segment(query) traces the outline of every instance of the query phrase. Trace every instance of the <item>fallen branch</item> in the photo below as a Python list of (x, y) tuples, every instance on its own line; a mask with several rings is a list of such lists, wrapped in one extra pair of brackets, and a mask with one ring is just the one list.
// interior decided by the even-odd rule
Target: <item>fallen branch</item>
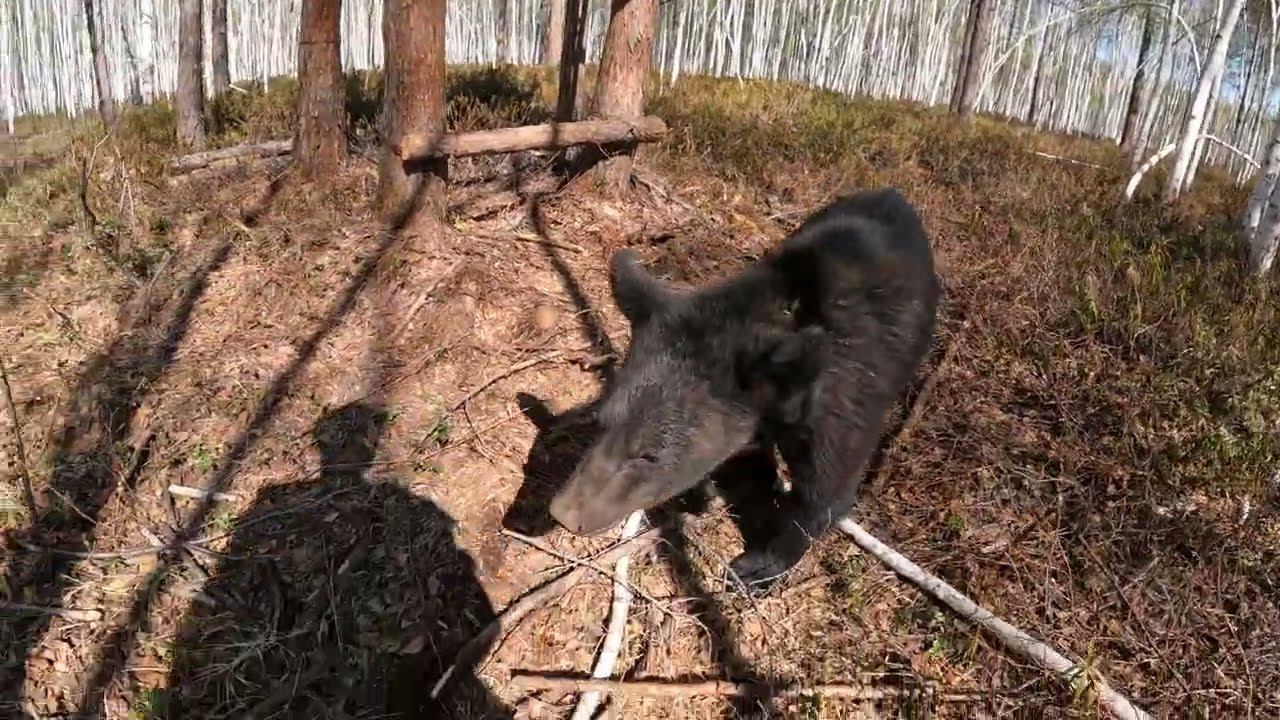
[[(495, 640), (509, 632), (529, 614), (552, 599), (558, 597), (583, 580), (590, 568), (580, 565), (543, 585), (527, 593), (511, 604), (478, 634), (465, 644), (457, 654), (453, 663), (432, 687), (430, 697), (435, 700), (449, 680), (459, 669), (472, 667), (482, 664), (485, 658), (496, 649)], [(660, 528), (652, 528), (628, 540), (617, 544), (593, 558), (596, 563), (608, 563), (647, 547), (657, 542), (660, 536)]]
[(94, 609), (79, 609), (31, 605), (8, 602), (0, 602), (0, 612), (10, 612), (22, 614), (28, 614), (51, 615), (74, 621), (87, 622), (96, 622), (102, 618), (102, 611)]
[(932, 686), (912, 687), (874, 687), (852, 684), (784, 685), (775, 686), (766, 684), (717, 680), (689, 682), (643, 681), (622, 681), (570, 678), (531, 673), (517, 673), (511, 677), (511, 685), (528, 690), (549, 690), (569, 693), (596, 692), (613, 694), (658, 697), (724, 696), (731, 697), (778, 697), (814, 695), (851, 700), (874, 700), (902, 697), (927, 697), (941, 701), (969, 701), (988, 696), (978, 692), (937, 693)]
[(392, 149), (403, 162), (420, 162), (433, 159), (545, 149), (560, 149), (577, 145), (603, 145), (626, 142), (648, 142), (660, 139), (668, 131), (665, 123), (658, 117), (646, 116), (633, 120), (595, 120), (548, 124), (462, 133), (428, 133), (407, 135)]
[(292, 153), (293, 139), (239, 145), (181, 156), (170, 160), (169, 169), (174, 172), (183, 173), (203, 168), (220, 161), (244, 158), (271, 157)]
[(517, 373), (545, 362), (555, 359), (560, 356), (561, 352), (556, 350), (525, 360), (487, 378), (457, 401), (450, 406), (450, 412), (455, 412), (490, 386), (497, 382)]
[[(622, 645), (632, 594), (627, 584), (628, 573), (631, 555), (626, 553), (617, 559), (615, 566), (613, 584), (613, 597), (606, 634), (592, 674), (596, 679), (608, 679), (612, 674)], [(599, 704), (602, 694), (597, 690), (589, 690), (581, 696), (572, 716), (572, 720), (590, 720)], [(636, 510), (626, 519), (620, 537), (623, 542), (637, 535), (645, 512)]]
[(37, 515), (37, 507), (26, 457), (16, 406), (13, 400), (5, 362), (0, 358), (0, 381), (3, 385), (4, 397), (13, 431), (17, 469), (29, 518), (33, 523)]
[(223, 502), (236, 502), (240, 500), (240, 496), (232, 493), (215, 492), (211, 493), (209, 491), (193, 487), (175, 484), (170, 484), (167, 489), (170, 494), (177, 496), (198, 499), (205, 499), (211, 497), (214, 501)]
[(873, 536), (853, 520), (846, 518), (836, 524), (840, 531), (850, 536), (856, 545), (948, 607), (959, 616), (984, 628), (1007, 649), (1042, 668), (1058, 674), (1074, 686), (1084, 676), (1089, 676), (1102, 704), (1117, 718), (1124, 720), (1149, 720), (1149, 715), (1115, 690), (1098, 674), (1069, 660), (1055, 649), (993, 614), (942, 580), (932, 575)]
[[(1125, 200), (1131, 200), (1138, 186), (1145, 175), (1157, 164), (1176, 149), (1178, 143), (1172, 143), (1161, 148), (1148, 158), (1142, 165), (1137, 168), (1126, 186), (1124, 193)], [(1242, 158), (1255, 168), (1260, 168), (1259, 164), (1252, 158), (1234, 146), (1211, 134), (1200, 134), (1196, 140), (1207, 140), (1220, 146)]]

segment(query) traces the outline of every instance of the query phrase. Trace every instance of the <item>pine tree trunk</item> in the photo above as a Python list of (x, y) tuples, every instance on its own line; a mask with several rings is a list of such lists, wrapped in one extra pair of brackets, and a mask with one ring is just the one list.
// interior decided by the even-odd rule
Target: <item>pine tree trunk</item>
[(979, 4), (980, 0), (970, 0), (960, 49), (957, 61), (952, 93), (949, 102), (949, 111), (953, 114), (958, 114), (960, 100), (963, 93), (966, 76), (965, 72), (968, 67)]
[(974, 113), (979, 88), (982, 78), (982, 72), (985, 65), (995, 7), (994, 0), (973, 0), (975, 6), (972, 18), (973, 22), (969, 48), (962, 71), (963, 75), (958, 102), (955, 103), (956, 112), (962, 122), (970, 122)]
[(204, 111), (204, 90), (202, 76), (202, 53), (203, 45), (202, 22), (202, 0), (181, 0), (180, 6), (178, 46), (179, 50), (177, 82), (175, 102), (178, 141), (181, 147), (187, 150), (202, 150), (205, 142)]
[(298, 125), (294, 151), (297, 162), (302, 171), (317, 177), (335, 172), (346, 160), (346, 152), (344, 90), (342, 81), (340, 32), (341, 0), (303, 0), (299, 36), (298, 64), (299, 92), (297, 104)]
[(383, 102), (381, 112), (383, 147), (380, 164), (378, 202), (381, 208), (397, 225), (413, 226), (427, 220), (442, 220), (444, 212), (444, 184), (447, 177), (447, 161), (439, 160), (404, 167), (394, 150), (403, 136), (412, 133), (430, 133), (443, 131), (445, 115), (445, 0), (384, 0), (383, 29), (385, 53)]
[(1122, 128), (1120, 146), (1125, 153), (1131, 152), (1137, 136), (1143, 110), (1143, 105), (1150, 74), (1148, 68), (1151, 57), (1150, 48), (1152, 44), (1153, 24), (1151, 9), (1146, 9), (1144, 17), (1144, 21), (1137, 62), (1137, 69), (1131, 86)]
[(1244, 5), (1244, 0), (1231, 0), (1215, 39), (1209, 56), (1205, 62), (1182, 129), (1174, 159), (1174, 166), (1169, 175), (1163, 195), (1165, 202), (1171, 202), (1179, 197), (1185, 185), (1197, 148), (1197, 142), (1205, 124), (1205, 116), (1213, 101), (1212, 93), (1220, 82), (1220, 76), (1224, 70), (1231, 38)]
[(565, 0), (563, 43), (560, 58), (557, 108), (555, 116), (556, 120), (562, 122), (569, 122), (575, 120), (581, 66), (585, 59), (585, 31), (587, 0)]
[(541, 64), (548, 66), (553, 65), (561, 60), (565, 34), (566, 0), (548, 0), (548, 24), (544, 33), (541, 51)]
[(1173, 58), (1173, 45), (1176, 35), (1176, 20), (1179, 4), (1178, 0), (1171, 0), (1167, 14), (1162, 41), (1161, 53), (1159, 57), (1155, 82), (1150, 84), (1144, 105), (1143, 116), (1137, 136), (1132, 144), (1130, 155), (1130, 166), (1135, 168), (1141, 165), (1150, 142), (1161, 103), (1156, 92), (1172, 93), (1172, 88), (1167, 84), (1172, 72)]
[(111, 86), (108, 59), (103, 47), (102, 30), (97, 20), (94, 0), (84, 0), (83, 3), (91, 55), (99, 115), (105, 124), (113, 123), (117, 115)]
[[(594, 108), (595, 114), (605, 119), (635, 119), (643, 115), (644, 84), (650, 64), (658, 6), (657, 0), (613, 0), (610, 20), (603, 50)], [(597, 169), (599, 179), (611, 190), (622, 191), (630, 186), (634, 145), (624, 151), (603, 161)]]
[(512, 31), (510, 17), (510, 5), (509, 0), (497, 0), (495, 13), (497, 38), (496, 39), (496, 62), (501, 63), (511, 62), (511, 39)]
[(229, 63), (227, 29), (227, 0), (210, 0), (210, 30), (211, 46), (210, 50), (211, 70), (210, 80), (212, 97), (216, 97), (222, 94), (230, 85)]

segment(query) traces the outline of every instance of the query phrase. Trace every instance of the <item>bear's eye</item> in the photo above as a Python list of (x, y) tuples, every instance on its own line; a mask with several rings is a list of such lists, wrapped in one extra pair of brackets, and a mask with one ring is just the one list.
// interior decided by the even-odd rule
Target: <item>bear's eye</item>
[(653, 453), (649, 452), (645, 452), (638, 455), (638, 459), (647, 463), (652, 464), (656, 464), (658, 460), (657, 455)]

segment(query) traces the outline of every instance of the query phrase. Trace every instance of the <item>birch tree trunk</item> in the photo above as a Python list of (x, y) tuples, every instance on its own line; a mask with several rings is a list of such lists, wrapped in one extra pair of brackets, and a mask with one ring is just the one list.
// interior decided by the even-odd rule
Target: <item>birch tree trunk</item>
[(1280, 198), (1277, 194), (1280, 177), (1280, 120), (1275, 125), (1262, 168), (1258, 174), (1242, 220), (1242, 235), (1249, 248), (1250, 269), (1256, 276), (1270, 271), (1275, 259), (1280, 237)]
[(548, 0), (548, 23), (544, 33), (541, 49), (541, 64), (548, 66), (553, 65), (560, 61), (563, 50), (563, 43), (565, 35), (566, 0)]
[(962, 74), (958, 86), (959, 96), (953, 100), (954, 110), (962, 122), (971, 122), (985, 63), (995, 5), (994, 0), (972, 0), (973, 4), (972, 23), (970, 33), (969, 47), (965, 57), (965, 64), (957, 70)]
[(444, 212), (444, 184), (447, 177), (447, 161), (437, 160), (404, 167), (394, 150), (404, 135), (414, 133), (437, 133), (443, 130), (445, 115), (445, 0), (384, 0), (383, 29), (385, 53), (383, 102), (381, 112), (383, 143), (379, 176), (378, 204), (397, 225), (413, 227), (428, 221), (442, 220)]
[(302, 0), (298, 56), (299, 94), (297, 104), (297, 136), (294, 146), (295, 158), (301, 170), (313, 178), (336, 172), (346, 159), (346, 151), (344, 93), (341, 71), (341, 43), (340, 36), (341, 0)]
[(227, 26), (227, 0), (210, 0), (211, 73), (210, 77), (211, 93), (214, 98), (221, 95), (230, 85)]
[(109, 125), (114, 122), (116, 115), (107, 56), (103, 40), (102, 28), (98, 21), (94, 0), (84, 0), (83, 5), (93, 69), (98, 112), (103, 122)]
[(204, 104), (204, 89), (202, 77), (202, 54), (203, 44), (202, 21), (202, 0), (181, 0), (178, 34), (179, 55), (175, 102), (178, 142), (184, 150), (202, 150), (205, 143)]
[(1153, 27), (1152, 11), (1148, 8), (1144, 13), (1143, 30), (1137, 60), (1137, 69), (1131, 86), (1120, 138), (1120, 146), (1123, 152), (1131, 153), (1137, 137), (1146, 98), (1151, 56), (1150, 49), (1152, 43)]
[(1218, 85), (1220, 75), (1224, 72), (1230, 41), (1244, 4), (1244, 0), (1230, 0), (1221, 25), (1214, 40), (1211, 51), (1198, 80), (1195, 93), (1189, 106), (1186, 121), (1182, 127), (1172, 169), (1165, 187), (1163, 198), (1167, 203), (1176, 200), (1184, 188), (1197, 147), (1197, 140), (1202, 132), (1206, 112), (1211, 106), (1213, 89)]
[[(635, 119), (643, 115), (644, 84), (650, 61), (656, 23), (658, 0), (612, 0), (612, 10), (602, 56), (594, 108), (595, 114), (605, 119)], [(619, 192), (630, 187), (634, 145), (624, 152), (604, 160), (597, 169), (598, 177), (606, 187)]]
[(1280, 170), (1280, 122), (1277, 122), (1268, 150), (1265, 164), (1259, 173), (1244, 216), (1242, 232), (1249, 249), (1249, 269), (1254, 276), (1263, 276), (1271, 272), (1280, 246)]

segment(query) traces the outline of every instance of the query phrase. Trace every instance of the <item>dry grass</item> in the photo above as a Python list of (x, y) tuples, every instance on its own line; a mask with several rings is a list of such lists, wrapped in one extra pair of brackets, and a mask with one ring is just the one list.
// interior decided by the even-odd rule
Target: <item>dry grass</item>
[[(12, 538), (45, 547), (106, 552), (146, 547), (150, 537), (191, 539), (183, 552), (81, 561), (9, 547), (0, 594), (16, 602), (104, 609), (100, 623), (41, 618), (0, 623), (0, 694), (43, 714), (87, 709), (111, 717), (214, 717), (251, 709), (301, 717), (507, 713), (564, 715), (573, 699), (506, 687), (510, 671), (586, 672), (605, 624), (608, 583), (586, 583), (526, 620), (475, 678), (463, 677), (442, 707), (424, 707), (425, 691), (463, 640), (561, 562), (501, 535), (502, 523), (550, 531), (540, 504), (591, 435), (579, 407), (599, 390), (598, 357), (625, 347), (626, 324), (609, 302), (605, 269), (610, 252), (627, 244), (668, 277), (698, 283), (742, 268), (843, 185), (898, 185), (925, 214), (948, 286), (940, 344), (957, 343), (919, 421), (863, 499), (858, 518), (903, 552), (1006, 618), (1097, 666), (1122, 690), (1160, 715), (1275, 715), (1280, 674), (1276, 409), (1280, 403), (1280, 318), (1272, 287), (1244, 279), (1231, 228), (1242, 194), (1211, 174), (1187, 203), (1167, 212), (1147, 196), (1120, 205), (1121, 158), (1108, 146), (985, 121), (964, 131), (933, 110), (852, 100), (796, 87), (690, 79), (655, 93), (651, 107), (674, 131), (641, 159), (645, 182), (625, 201), (560, 190), (539, 157), (458, 163), (450, 198), (452, 224), (429, 236), (387, 237), (367, 210), (376, 172), (363, 156), (324, 187), (297, 187), (275, 162), (192, 177), (165, 178), (162, 161), (172, 150), (168, 108), (137, 109), (106, 142), (99, 127), (76, 126), (63, 159), (15, 178), (0, 214), (18, 233), (4, 249), (0, 335), (43, 508), (34, 528), (11, 527)], [(725, 592), (718, 578), (740, 541), (719, 511), (687, 517), (654, 557), (635, 566), (633, 580), (659, 603), (638, 602), (619, 665), (629, 677), (923, 684), (992, 693), (985, 702), (932, 707), (940, 716), (1092, 716), (1089, 700), (1011, 659), (835, 536), (820, 544), (779, 592), (755, 602)], [(542, 119), (552, 89), (538, 72), (452, 70), (450, 123), (464, 129)], [(230, 95), (214, 109), (221, 145), (289, 133), (290, 82)], [(613, 706), (625, 717), (746, 717), (760, 708), (713, 698), (627, 700)], [(771, 709), (789, 716), (827, 718), (925, 714), (917, 704), (786, 699)], [(348, 81), (356, 149), (371, 147), (376, 74)], [(167, 485), (213, 482), (242, 498), (208, 507), (166, 494)], [(89, 161), (96, 232), (85, 234), (76, 181)], [(564, 552), (587, 554), (596, 543), (554, 531), (545, 539)], [(552, 350), (559, 353), (472, 394), (484, 381)], [(1046, 159), (1034, 150), (1095, 163), (1100, 169)]]

